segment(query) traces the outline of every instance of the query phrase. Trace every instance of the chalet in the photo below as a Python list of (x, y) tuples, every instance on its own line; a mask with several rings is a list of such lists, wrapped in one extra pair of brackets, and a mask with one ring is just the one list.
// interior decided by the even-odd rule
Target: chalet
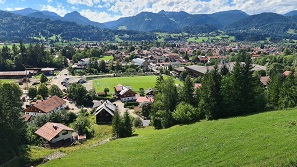
[(114, 86), (115, 92), (115, 96), (123, 102), (131, 101), (135, 101), (136, 99), (136, 94), (132, 89), (132, 88), (128, 86), (124, 86), (120, 84), (118, 84), (115, 88)]
[(107, 123), (111, 123), (115, 112), (116, 112), (117, 106), (111, 103), (110, 101), (106, 100), (105, 102), (98, 107), (97, 108), (94, 113), (94, 114), (96, 117), (96, 123), (98, 124)]
[(74, 131), (73, 129), (68, 127), (64, 125), (59, 123), (47, 122), (46, 124), (41, 127), (36, 131), (35, 132), (40, 138), (43, 144), (48, 144), (55, 147), (58, 146), (63, 146), (70, 145), (72, 142), (73, 141), (72, 134)]
[(66, 108), (66, 101), (56, 96), (53, 96), (45, 100), (39, 100), (35, 103), (33, 103), (27, 108), (24, 111), (26, 115), (33, 115), (33, 116), (46, 114), (49, 113), (57, 111), (60, 111)]

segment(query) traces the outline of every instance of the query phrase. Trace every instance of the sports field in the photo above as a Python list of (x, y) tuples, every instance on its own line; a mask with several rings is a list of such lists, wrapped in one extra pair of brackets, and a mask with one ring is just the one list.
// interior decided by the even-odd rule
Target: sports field
[[(104, 88), (108, 88), (111, 94), (111, 92), (113, 92), (115, 86), (119, 84), (121, 84), (125, 86), (131, 86), (134, 91), (137, 92), (138, 92), (140, 88), (143, 88), (144, 90), (155, 87), (156, 79), (159, 76), (155, 76), (153, 75), (151, 76), (142, 76), (124, 77), (120, 77), (104, 78), (98, 79), (93, 81), (93, 86), (97, 92), (103, 92), (104, 90)], [(175, 80), (175, 83), (178, 84), (182, 84), (182, 82), (178, 80)]]

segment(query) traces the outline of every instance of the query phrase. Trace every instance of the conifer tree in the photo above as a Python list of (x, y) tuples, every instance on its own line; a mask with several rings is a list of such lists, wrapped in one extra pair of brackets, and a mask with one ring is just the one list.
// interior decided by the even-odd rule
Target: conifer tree
[(114, 138), (119, 138), (120, 136), (120, 131), (121, 119), (119, 114), (117, 110), (114, 114), (112, 121), (112, 134)]

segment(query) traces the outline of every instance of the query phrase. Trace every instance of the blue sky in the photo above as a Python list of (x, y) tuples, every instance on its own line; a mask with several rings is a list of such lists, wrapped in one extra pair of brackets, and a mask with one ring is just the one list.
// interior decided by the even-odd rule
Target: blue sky
[(89, 18), (91, 20), (99, 22), (104, 22), (119, 19), (117, 18), (135, 15), (143, 11), (154, 12), (158, 12), (162, 10), (169, 11), (185, 11), (193, 14), (210, 13), (235, 9), (242, 10), (250, 14), (256, 14), (264, 12), (273, 12), (282, 14), (293, 10), (297, 10), (297, 0), (0, 0), (0, 9), (9, 11), (22, 9), (28, 7), (39, 10), (46, 10), (54, 12), (62, 16), (72, 11), (78, 11), (82, 15)]

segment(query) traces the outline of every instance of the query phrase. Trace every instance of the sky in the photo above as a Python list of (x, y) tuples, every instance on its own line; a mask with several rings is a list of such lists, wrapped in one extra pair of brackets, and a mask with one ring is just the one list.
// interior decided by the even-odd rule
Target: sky
[(257, 14), (265, 12), (273, 12), (283, 14), (293, 10), (297, 10), (297, 0), (0, 0), (0, 9), (8, 11), (24, 9), (29, 7), (34, 9), (51, 11), (63, 16), (67, 13), (74, 11), (78, 11), (82, 15), (93, 21), (100, 22), (100, 23), (110, 21), (116, 20), (121, 17), (132, 16), (144, 11), (157, 13), (162, 10), (169, 11), (184, 11), (193, 14), (205, 14), (230, 10), (241, 10), (249, 14)]

